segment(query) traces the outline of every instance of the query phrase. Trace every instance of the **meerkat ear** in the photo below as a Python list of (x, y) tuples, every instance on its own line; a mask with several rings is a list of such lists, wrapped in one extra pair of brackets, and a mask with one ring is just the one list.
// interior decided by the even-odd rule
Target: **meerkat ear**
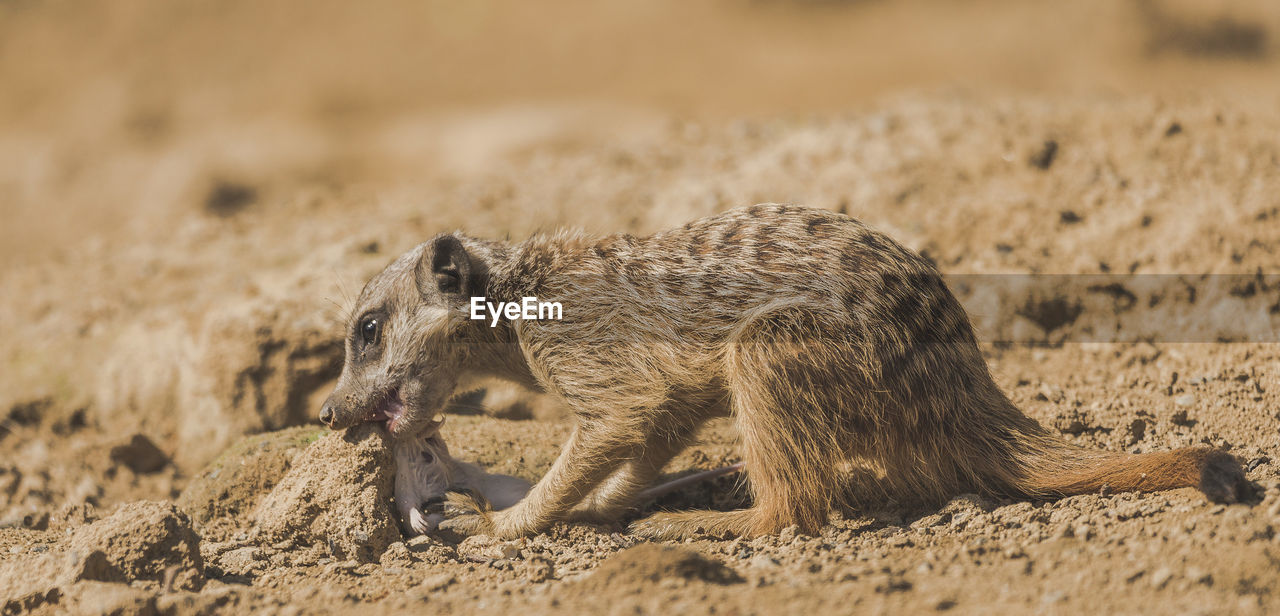
[(436, 293), (446, 296), (470, 296), (478, 292), (483, 294), (485, 265), (466, 251), (461, 241), (453, 235), (443, 235), (432, 241), (431, 248), (423, 254), (416, 271), (417, 284), (420, 292), (424, 295)]

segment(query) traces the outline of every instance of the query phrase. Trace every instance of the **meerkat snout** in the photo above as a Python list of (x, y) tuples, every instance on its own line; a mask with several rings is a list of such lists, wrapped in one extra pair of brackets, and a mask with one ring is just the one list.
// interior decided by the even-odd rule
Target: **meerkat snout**
[(334, 389), (318, 414), (320, 421), (332, 429), (342, 429), (364, 422), (381, 423), (393, 438), (418, 438), (426, 436), (441, 423), (436, 417), (460, 386), (461, 364), (473, 346), (458, 332), (469, 324), (467, 309), (472, 296), (486, 296), (486, 261), (493, 258), (499, 244), (444, 233), (395, 259), (383, 272), (371, 279), (360, 293), (346, 326), (344, 365)]

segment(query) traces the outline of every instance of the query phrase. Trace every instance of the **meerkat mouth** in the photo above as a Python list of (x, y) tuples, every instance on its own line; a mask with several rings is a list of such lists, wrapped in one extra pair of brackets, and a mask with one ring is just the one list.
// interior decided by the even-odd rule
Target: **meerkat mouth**
[(389, 391), (367, 416), (365, 420), (371, 422), (385, 422), (388, 432), (393, 431), (404, 412), (405, 408), (400, 396), (399, 388)]

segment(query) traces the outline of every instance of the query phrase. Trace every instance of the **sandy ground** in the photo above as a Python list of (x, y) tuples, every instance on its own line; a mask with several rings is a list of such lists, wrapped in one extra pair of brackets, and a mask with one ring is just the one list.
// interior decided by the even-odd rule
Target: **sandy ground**
[[(1276, 14), (1263, 2), (920, 2), (719, 2), (696, 8), (597, 9), (566, 1), (537, 16), (483, 2), (451, 14), (428, 2), (416, 22), (317, 2), (304, 22), (331, 34), (281, 36), (299, 11), (204, 3), (185, 12), (146, 2), (76, 6), (31, 1), (0, 4), (0, 197), (4, 213), (0, 310), (0, 605), (4, 610), (202, 613), (231, 608), (297, 613), (348, 611), (718, 613), (910, 611), (1091, 613), (1268, 613), (1280, 609), (1280, 270), (1280, 89)], [(512, 238), (562, 226), (644, 234), (731, 207), (767, 201), (811, 204), (852, 214), (935, 259), (971, 312), (995, 377), (1026, 412), (1080, 445), (1139, 453), (1204, 443), (1228, 449), (1246, 463), (1260, 496), (1248, 504), (1213, 506), (1195, 492), (1090, 495), (1036, 503), (959, 496), (943, 508), (841, 511), (821, 537), (703, 538), (680, 545), (642, 544), (618, 527), (561, 526), (524, 541), (402, 539), (387, 504), (386, 448), (377, 434), (327, 435), (313, 419), (341, 364), (341, 323), (362, 282), (399, 253), (441, 229)], [(483, 412), (457, 408), (444, 429), (456, 457), (536, 480), (572, 427), (542, 400), (490, 397)], [(672, 475), (736, 461), (732, 426), (720, 422), (667, 470)], [(672, 494), (647, 509), (743, 506), (748, 495), (733, 477)], [(584, 36), (600, 53), (572, 53)], [(529, 32), (529, 20), (563, 25)]]

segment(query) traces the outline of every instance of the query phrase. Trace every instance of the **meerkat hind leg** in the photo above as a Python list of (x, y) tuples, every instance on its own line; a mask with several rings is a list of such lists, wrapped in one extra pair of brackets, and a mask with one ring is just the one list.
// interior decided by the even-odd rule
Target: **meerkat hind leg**
[[(835, 390), (837, 383), (848, 383), (850, 366), (821, 341), (805, 340), (791, 341), (779, 340), (778, 330), (794, 327), (794, 319), (773, 319), (756, 325), (727, 355), (731, 411), (741, 435), (741, 449), (753, 500), (751, 508), (730, 512), (698, 511), (656, 514), (631, 524), (631, 532), (657, 539), (684, 539), (702, 532), (715, 535), (755, 536), (774, 533), (794, 524), (804, 533), (817, 533), (827, 520), (829, 509), (841, 484), (840, 468), (845, 457), (841, 441), (845, 433), (840, 402), (855, 399), (847, 392)], [(803, 314), (788, 316), (804, 318)]]

